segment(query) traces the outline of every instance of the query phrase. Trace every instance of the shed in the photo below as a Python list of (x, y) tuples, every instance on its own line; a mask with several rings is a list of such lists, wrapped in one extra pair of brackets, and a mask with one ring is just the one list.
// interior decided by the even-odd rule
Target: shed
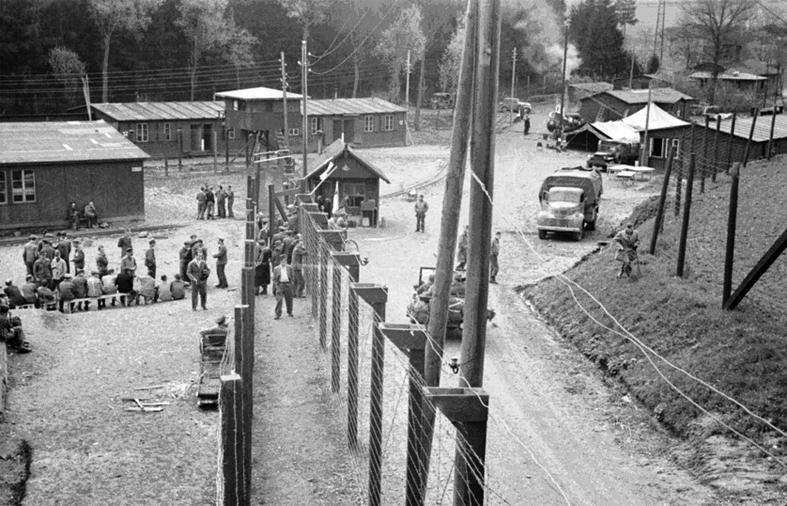
[[(608, 90), (580, 100), (580, 114), (587, 122), (621, 119), (634, 113), (643, 108), (647, 105), (649, 92), (647, 89), (637, 89), (633, 90)], [(680, 117), (687, 117), (687, 104), (695, 100), (691, 97), (671, 88), (655, 88), (650, 90), (651, 98), (651, 103), (657, 105), (667, 112)]]
[[(740, 162), (744, 159), (746, 146), (752, 127), (753, 117), (736, 117), (734, 132), (731, 117), (720, 121), (718, 133), (715, 120), (709, 121), (707, 128), (702, 124), (695, 125), (695, 150), (699, 156), (706, 160), (707, 165), (717, 166), (717, 170), (727, 170), (728, 162)], [(768, 157), (769, 145), (773, 156), (787, 153), (787, 116), (780, 114), (773, 116), (764, 116), (756, 118), (749, 154), (749, 160)], [(771, 130), (773, 126), (773, 139), (771, 142)]]
[(152, 102), (100, 103), (91, 105), (95, 117), (106, 121), (146, 152), (153, 157), (175, 157), (181, 154), (190, 156), (211, 155), (213, 151), (224, 152), (227, 148), (234, 153), (243, 146), (244, 139), (233, 130), (225, 128), (224, 119), (224, 103), (219, 101), (184, 101), (182, 102)]
[(91, 121), (0, 123), (0, 229), (13, 229), (39, 227), (53, 228), (67, 225), (67, 208), (74, 201), (81, 210), (89, 201), (93, 201), (98, 211), (100, 221), (124, 221), (144, 219), (144, 196), (143, 163), (149, 156), (105, 121)]
[[(328, 144), (343, 138), (345, 142), (364, 147), (399, 146), (406, 146), (406, 109), (379, 98), (372, 97), (368, 98), (317, 99), (309, 101), (307, 107), (310, 126), (310, 135), (316, 140), (316, 134), (322, 131), (323, 143)], [(315, 143), (310, 148), (316, 149)]]
[(344, 202), (345, 198), (349, 198), (348, 214), (368, 216), (370, 226), (376, 226), (379, 220), (380, 180), (390, 183), (383, 171), (361, 156), (358, 151), (342, 140), (338, 138), (326, 148), (322, 155), (312, 166), (312, 171), (305, 177), (310, 192), (316, 197), (321, 195), (325, 199), (334, 199), (334, 194), (338, 189), (338, 202)]

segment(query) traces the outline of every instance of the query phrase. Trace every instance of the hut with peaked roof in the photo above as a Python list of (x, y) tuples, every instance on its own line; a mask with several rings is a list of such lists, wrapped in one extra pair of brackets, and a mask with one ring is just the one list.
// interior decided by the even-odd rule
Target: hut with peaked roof
[[(649, 93), (647, 89), (637, 89), (633, 90), (608, 90), (581, 99), (579, 113), (587, 122), (621, 119), (634, 113), (647, 106)], [(650, 91), (651, 103), (657, 105), (665, 111), (679, 117), (687, 117), (688, 111), (688, 104), (695, 100), (691, 97), (671, 88), (655, 88)]]
[(143, 162), (149, 156), (105, 121), (70, 121), (66, 122), (42, 122), (0, 123), (0, 229), (57, 228), (68, 226), (68, 204), (75, 202), (80, 212), (89, 201), (95, 202), (100, 222), (125, 221), (144, 219), (144, 195)]
[(319, 196), (334, 202), (347, 203), (347, 211), (350, 216), (354, 216), (362, 223), (367, 223), (371, 226), (377, 226), (379, 219), (380, 181), (390, 182), (382, 170), (364, 158), (346, 142), (338, 139), (326, 147), (318, 160), (311, 165), (311, 170), (306, 178), (308, 189), (315, 199)]

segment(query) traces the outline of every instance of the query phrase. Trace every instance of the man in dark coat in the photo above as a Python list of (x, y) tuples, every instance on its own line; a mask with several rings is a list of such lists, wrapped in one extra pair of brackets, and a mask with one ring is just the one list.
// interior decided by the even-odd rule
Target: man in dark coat
[(145, 260), (144, 260), (148, 275), (149, 276), (155, 279), (156, 273), (156, 261), (155, 248), (156, 242), (153, 238), (149, 242), (149, 249), (145, 253)]
[(209, 274), (205, 260), (201, 252), (198, 252), (195, 258), (192, 259), (187, 268), (187, 273), (191, 281), (192, 297), (192, 308), (195, 312), (197, 307), (198, 295), (203, 310), (207, 310), (206, 303), (206, 288), (207, 278), (206, 273)]
[(274, 319), (280, 319), (282, 311), (282, 301), (286, 303), (287, 314), (292, 317), (293, 315), (293, 294), (292, 290), (293, 278), (293, 272), (291, 266), (287, 264), (286, 256), (282, 255), (280, 259), (280, 263), (274, 269), (272, 278), (274, 294), (276, 298), (275, 315)]
[(216, 259), (216, 272), (218, 280), (217, 288), (227, 288), (228, 286), (225, 274), (225, 267), (227, 263), (227, 250), (223, 238), (218, 238), (218, 252), (212, 256)]
[(23, 250), (23, 260), (25, 264), (27, 271), (28, 276), (33, 274), (33, 266), (36, 260), (38, 252), (38, 246), (35, 235), (31, 235), (28, 242), (24, 245)]
[(267, 288), (270, 281), (270, 276), (271, 272), (270, 268), (271, 250), (265, 245), (264, 241), (259, 240), (255, 248), (255, 278), (254, 283), (256, 296), (260, 294), (265, 295), (267, 294)]
[(218, 189), (215, 193), (215, 197), (217, 210), (217, 218), (226, 218), (225, 203), (226, 193), (220, 184)]
[(234, 217), (233, 204), (234, 206), (234, 192), (231, 185), (228, 185), (226, 198), (227, 200), (227, 210), (229, 219)]

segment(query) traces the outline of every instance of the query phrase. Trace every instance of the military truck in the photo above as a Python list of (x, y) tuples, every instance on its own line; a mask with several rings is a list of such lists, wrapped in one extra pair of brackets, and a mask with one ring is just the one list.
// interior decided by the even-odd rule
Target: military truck
[(610, 165), (619, 164), (631, 164), (638, 159), (640, 146), (638, 142), (629, 142), (617, 140), (599, 140), (597, 151), (588, 158), (587, 165), (590, 168), (595, 167), (605, 172)]
[(573, 234), (576, 240), (582, 240), (585, 230), (595, 230), (599, 207), (599, 203), (603, 190), (601, 175), (594, 169), (587, 169), (579, 166), (559, 169), (544, 180), (539, 191), (539, 200), (541, 208), (537, 216), (537, 228), (540, 239), (546, 239), (549, 232)]

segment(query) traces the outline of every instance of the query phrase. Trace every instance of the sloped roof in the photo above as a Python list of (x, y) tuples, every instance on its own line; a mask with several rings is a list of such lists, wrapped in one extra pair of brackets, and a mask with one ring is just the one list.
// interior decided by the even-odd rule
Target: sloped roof
[[(749, 73), (745, 72), (741, 72), (731, 69), (729, 70), (718, 74), (718, 79), (725, 81), (765, 81), (767, 78)], [(708, 71), (698, 71), (687, 76), (691, 79), (712, 79), (712, 73)]]
[(147, 121), (164, 120), (162, 121), (201, 119), (217, 119), (224, 111), (224, 103), (219, 101), (184, 101), (180, 102), (140, 102), (118, 103), (103, 103), (91, 104), (92, 108), (111, 118), (116, 121)]
[(570, 87), (589, 92), (596, 93), (613, 89), (614, 87), (612, 83), (611, 83), (601, 81), (599, 82), (568, 83)]
[(599, 122), (594, 122), (590, 124), (590, 130), (597, 132), (597, 136), (601, 137), (599, 133), (608, 139), (632, 142), (639, 142), (639, 134), (637, 130), (620, 120), (615, 121)]
[[(282, 90), (265, 87), (257, 87), (251, 88), (224, 91), (215, 93), (214, 97), (244, 100), (283, 100), (283, 94)], [(287, 92), (287, 99), (301, 99), (302, 95), (295, 93)]]
[(376, 176), (390, 184), (390, 181), (381, 170), (371, 163), (363, 158), (351, 147), (340, 139), (337, 139), (326, 147), (322, 155), (315, 163), (314, 167), (307, 175), (305, 179), (310, 179), (316, 177), (326, 169), (330, 162), (335, 162), (339, 159), (348, 156), (352, 157)]
[[(674, 104), (682, 100), (690, 101), (695, 99), (672, 88), (651, 88), (651, 101), (657, 103)], [(635, 90), (609, 90), (604, 92), (630, 105), (637, 104), (644, 104), (648, 102), (648, 89), (639, 89)]]
[(406, 112), (405, 108), (376, 97), (370, 97), (368, 98), (317, 99), (308, 101), (307, 107), (309, 116), (337, 115), (354, 115), (383, 113)]
[(94, 121), (42, 122), (0, 123), (0, 164), (18, 164), (89, 161), (140, 160), (150, 158), (147, 154), (104, 121)]
[[(771, 115), (765, 115), (757, 118), (752, 138), (753, 142), (767, 142), (770, 137), (770, 132), (771, 124), (774, 119)], [(733, 134), (737, 138), (748, 139), (753, 119), (752, 117), (737, 117)], [(774, 139), (782, 139), (787, 138), (787, 116), (778, 113), (775, 118), (774, 129)], [(731, 118), (721, 121), (720, 132), (730, 134), (732, 123)], [(715, 130), (715, 124), (708, 128)]]
[(646, 127), (650, 130), (655, 130), (680, 127), (691, 124), (666, 112), (657, 105), (652, 103), (648, 112), (648, 107), (643, 108), (620, 121), (639, 131), (644, 131)]

